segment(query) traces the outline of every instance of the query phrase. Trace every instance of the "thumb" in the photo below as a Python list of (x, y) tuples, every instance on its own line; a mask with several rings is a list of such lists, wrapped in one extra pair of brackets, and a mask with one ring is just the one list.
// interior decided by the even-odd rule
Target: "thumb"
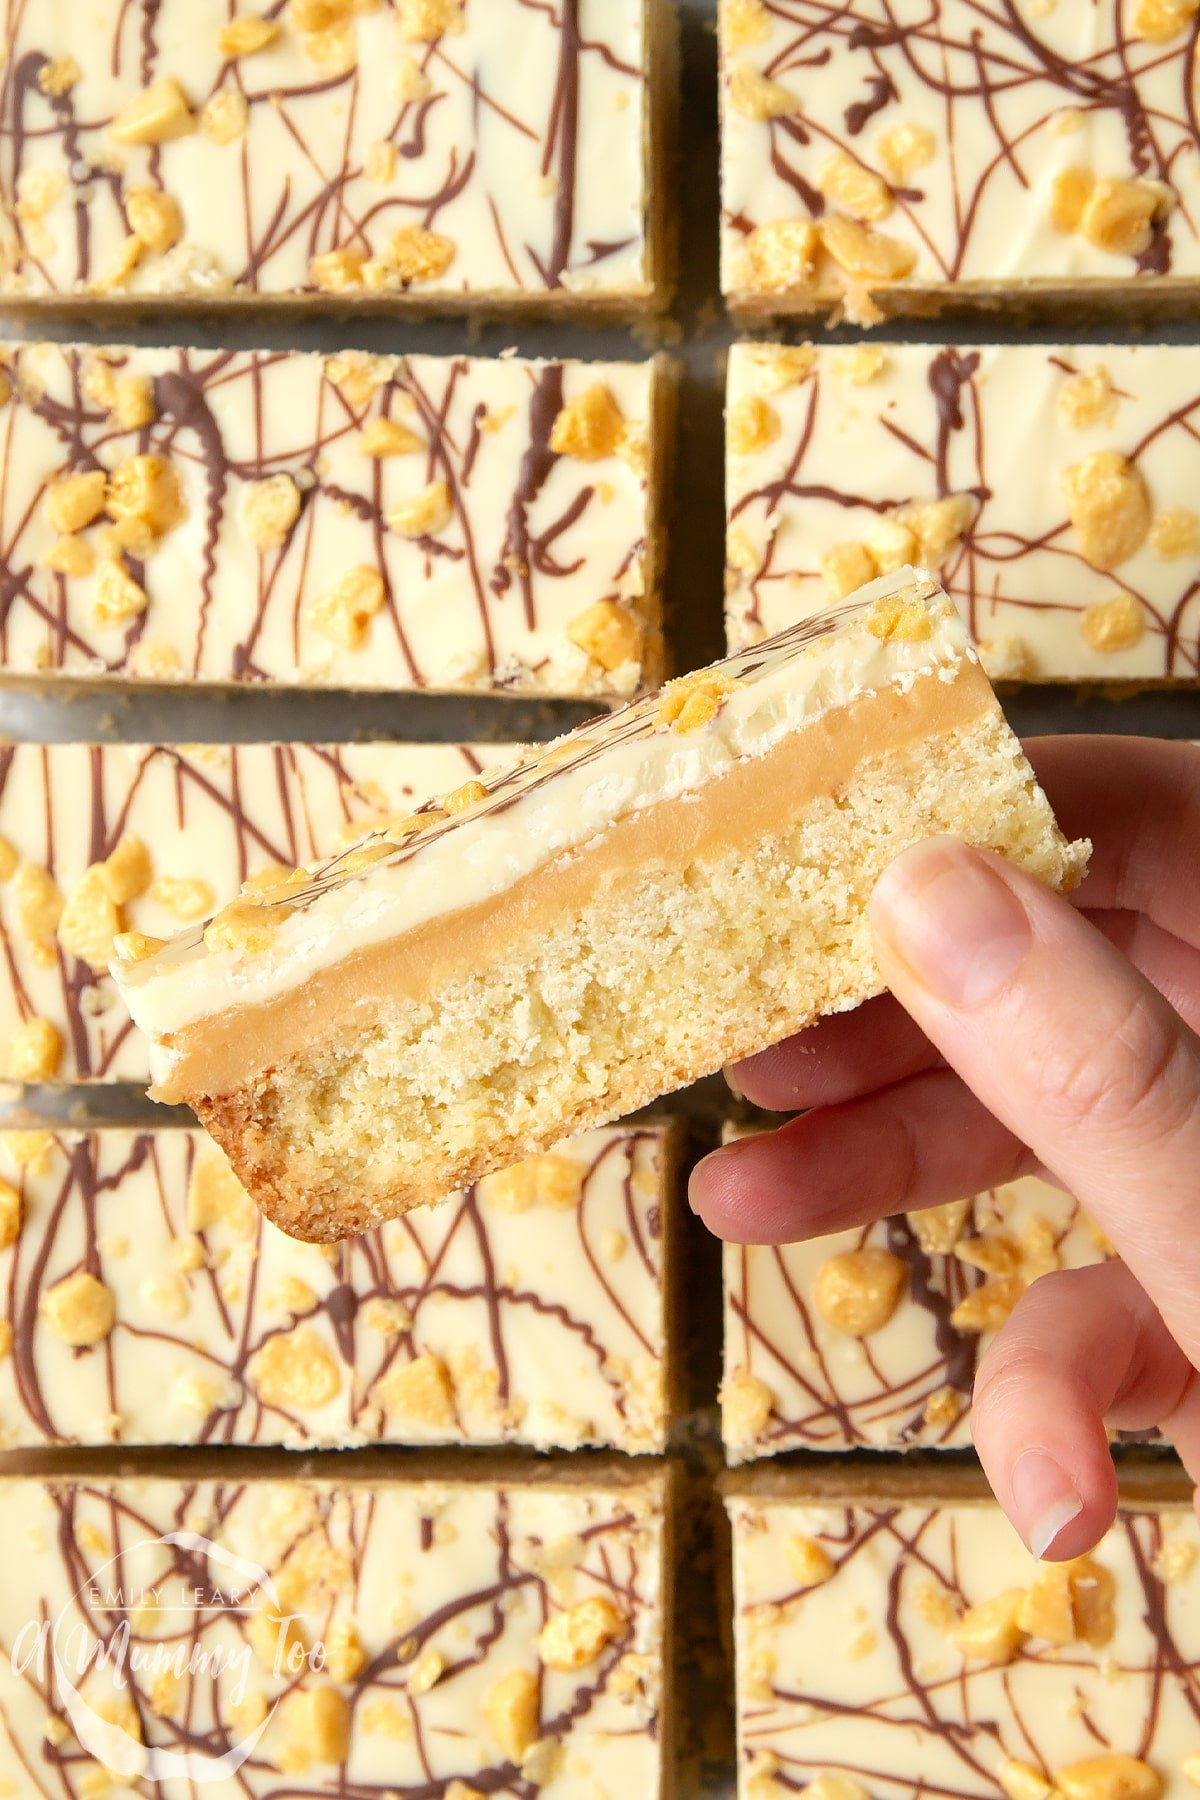
[(907, 852), (880, 878), (870, 904), (880, 968), (892, 991), (985, 1106), (1092, 1212), (1156, 1305), (1172, 1335), (1194, 1364), (1200, 1362), (1200, 1239), (1196, 1208), (1200, 1144), (1200, 1042), (1154, 988), (1071, 906), (1004, 859), (948, 839), (934, 839)]

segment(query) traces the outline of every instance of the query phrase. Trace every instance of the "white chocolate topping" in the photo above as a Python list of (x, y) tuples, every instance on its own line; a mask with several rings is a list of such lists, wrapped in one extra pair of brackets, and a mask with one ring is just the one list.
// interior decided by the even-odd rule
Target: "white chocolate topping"
[[(969, 1448), (971, 1391), (981, 1355), (1031, 1281), (1057, 1268), (1075, 1268), (1102, 1260), (1104, 1240), (1071, 1196), (1032, 1176), (963, 1201), (791, 1245), (726, 1245), (723, 1411), (725, 1450), (731, 1463), (791, 1450)], [(894, 1294), (872, 1317), (854, 1306), (878, 1290), (880, 1270), (898, 1282)]]
[[(968, 1800), (1036, 1791), (1030, 1773), (1052, 1792), (1162, 1794), (1166, 1800), (1186, 1800), (1195, 1790), (1182, 1765), (1198, 1747), (1195, 1668), (1200, 1651), (1200, 1528), (1187, 1504), (1157, 1508), (1129, 1501), (1090, 1557), (1070, 1564), (1037, 1564), (996, 1505), (904, 1501), (903, 1483), (892, 1503), (884, 1480), (878, 1500), (847, 1505), (785, 1497), (730, 1501), (734, 1538), (741, 1794), (769, 1800), (803, 1789), (822, 1775), (853, 1782), (869, 1795), (918, 1790)], [(1130, 1785), (1114, 1789), (1113, 1757), (1132, 1759), (1153, 1774), (1123, 1768)]]
[[(107, 973), (116, 932), (130, 931), (161, 940), (236, 898), (243, 881), (279, 876), (345, 845), (439, 792), (471, 779), (509, 750), (450, 745), (234, 746), (15, 745), (0, 752), (0, 1074), (13, 1075), (21, 1028), (33, 1019), (47, 1020), (59, 1037), (59, 1060), (46, 1073), (60, 1079), (146, 1080), (148, 1055)], [(96, 874), (102, 864), (120, 896), (117, 904)]]
[[(0, 1335), (0, 1449), (67, 1444), (279, 1445), (304, 1448), (397, 1444), (526, 1444), (545, 1449), (594, 1445), (639, 1452), (663, 1448), (667, 1420), (665, 1274), (672, 1192), (673, 1136), (669, 1127), (645, 1123), (587, 1133), (414, 1217), (350, 1241), (335, 1252), (290, 1238), (262, 1218), (214, 1144), (193, 1131), (0, 1134)], [(102, 1333), (85, 1343), (89, 1305), (106, 1307)]]
[(654, 1797), (663, 1776), (664, 1483), (661, 1477), (453, 1478), (390, 1475), (386, 1481), (268, 1479), (227, 1472), (202, 1478), (17, 1479), (0, 1484), (0, 1530), (12, 1554), (0, 1603), (0, 1639), (25, 1646), (44, 1618), (46, 1664), (57, 1676), (44, 1686), (18, 1656), (0, 1658), (0, 1780), (28, 1795), (30, 1772), (64, 1762), (81, 1796), (135, 1787), (237, 1793), (249, 1800), (359, 1793), (418, 1800), (434, 1791), (450, 1799), (550, 1781), (567, 1800), (591, 1800), (597, 1791)]
[[(587, 842), (616, 822), (661, 802), (694, 795), (737, 763), (764, 755), (785, 736), (865, 694), (891, 688), (907, 692), (918, 680), (952, 680), (965, 661), (974, 661), (960, 619), (932, 583), (910, 570), (866, 588), (854, 604), (678, 685), (681, 693), (706, 680), (727, 683), (697, 730), (681, 729), (661, 716), (656, 695), (568, 735), (487, 784), (485, 793), (447, 821), (434, 816), (426, 830), (396, 847), (381, 841), (376, 862), (335, 860), (314, 873), (310, 885), (263, 909), (270, 941), (251, 952), (198, 929), (182, 934), (156, 957), (120, 966), (117, 978), (136, 1022), (155, 1040), (151, 1063), (156, 1082), (164, 1081), (173, 1057), (161, 1039), (232, 1005), (254, 1006), (281, 995), (351, 952), (398, 937), (424, 922), (502, 892), (531, 871)], [(893, 605), (914, 607), (917, 627), (911, 636), (886, 636)]]
[(858, 0), (852, 11), (809, 0), (721, 0), (723, 147), (723, 288), (739, 301), (777, 309), (847, 300), (861, 322), (874, 322), (869, 291), (895, 283), (947, 289), (1049, 282), (1084, 285), (1200, 276), (1200, 151), (1189, 96), (1193, 77), (1194, 11), (1162, 0), (1033, 1), (986, 9), (969, 0), (945, 0), (921, 13), (899, 12), (885, 0)]
[(738, 345), (729, 363), (727, 478), (727, 624), (730, 646), (740, 649), (834, 603), (847, 585), (914, 555), (933, 568), (967, 619), (985, 666), (994, 678), (1041, 680), (1194, 680), (1200, 675), (1200, 511), (1189, 475), (1200, 406), (1194, 351), (1169, 345), (870, 345), (839, 347)]
[[(472, 300), (488, 296), (519, 302), (581, 294), (635, 301), (651, 292), (654, 277), (648, 245), (648, 46), (643, 0), (573, 0), (552, 9), (515, 0), (300, 0), (239, 0), (236, 19), (266, 40), (240, 49), (228, 0), (87, 0), (26, 0), (0, 35), (6, 63), (9, 117), (21, 120), (5, 161), (4, 289), (22, 296), (318, 296)], [(164, 194), (174, 209), (169, 230), (144, 222), (130, 198), (147, 190)]]
[(628, 696), (661, 675), (661, 631), (656, 563), (659, 369), (654, 362), (585, 364), (492, 358), (74, 347), (10, 345), (0, 379), (6, 474), (0, 519), (15, 580), (0, 619), (0, 667), (25, 675), (404, 689), (508, 690)]

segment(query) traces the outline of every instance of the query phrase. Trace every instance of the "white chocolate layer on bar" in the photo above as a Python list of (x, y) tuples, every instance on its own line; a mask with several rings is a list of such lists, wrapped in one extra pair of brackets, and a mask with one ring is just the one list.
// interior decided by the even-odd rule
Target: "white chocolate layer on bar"
[[(433, 793), (471, 779), (511, 749), (446, 745), (297, 746), (289, 745), (155, 747), (20, 744), (0, 750), (0, 1074), (11, 1078), (147, 1080), (147, 1051), (107, 973), (115, 932), (130, 931), (161, 939), (234, 899), (244, 881), (282, 875), (408, 812)], [(58, 1050), (38, 1069), (31, 1064), (26, 1047), (30, 1025), (42, 1019), (54, 1029)]]
[(832, 10), (821, 0), (721, 0), (723, 220), (722, 285), (737, 307), (765, 312), (804, 311), (840, 303), (862, 324), (881, 316), (872, 297), (887, 289), (890, 308), (903, 312), (918, 295), (950, 300), (1048, 287), (1067, 293), (1126, 286), (1136, 306), (1141, 289), (1200, 277), (1200, 148), (1190, 96), (1195, 42), (1193, 9), (1161, 0), (983, 8), (971, 0), (946, 0), (922, 13), (897, 13), (887, 0), (860, 0)]
[(286, 1236), (261, 1217), (214, 1144), (192, 1131), (0, 1134), (0, 1290), (8, 1297), (0, 1317), (0, 1449), (61, 1443), (286, 1445), (293, 1448), (391, 1444), (526, 1444), (545, 1449), (599, 1445), (636, 1453), (663, 1449), (667, 1422), (666, 1274), (676, 1135), (667, 1125), (645, 1124), (588, 1133), (414, 1217), (328, 1251)]
[(157, 1097), (188, 1100), (267, 1215), (293, 1235), (333, 1242), (444, 1195), (573, 1134), (612, 1121), (881, 990), (865, 907), (874, 882), (903, 847), (941, 830), (1005, 853), (1060, 890), (1079, 881), (1088, 847), (1065, 841), (949, 603), (930, 579), (910, 570), (862, 592), (856, 602), (572, 734), (490, 781), (473, 783), (410, 822), (115, 971), (135, 1019), (151, 1036)]
[[(827, 618), (719, 666), (732, 685), (701, 729), (683, 732), (660, 720), (657, 695), (597, 722), (543, 749), (488, 785), (475, 804), (447, 820), (436, 813), (416, 840), (379, 844), (375, 863), (337, 858), (314, 873), (309, 886), (262, 907), (270, 938), (259, 950), (226, 946), (201, 928), (182, 933), (155, 957), (122, 965), (116, 974), (135, 1020), (152, 1038), (151, 1072), (167, 1098), (181, 1035), (231, 1008), (263, 1008), (350, 955), (404, 936), (432, 920), (499, 896), (527, 875), (657, 804), (692, 799), (739, 764), (759, 758), (828, 712), (879, 690), (907, 693), (919, 682), (952, 682), (974, 660), (957, 614), (910, 570), (864, 591), (843, 616)], [(928, 611), (928, 626), (901, 641), (869, 628), (870, 606), (907, 584)]]
[(0, 614), (0, 669), (22, 675), (281, 683), (390, 690), (416, 687), (628, 695), (662, 675), (657, 481), (664, 448), (663, 374), (656, 362), (591, 364), (455, 357), (86, 348), (35, 343), (9, 346), (0, 394), (1, 524), (9, 577)]
[[(455, 304), (647, 304), (660, 278), (650, 224), (651, 53), (656, 13), (644, 0), (568, 0), (554, 9), (517, 0), (239, 0), (236, 19), (228, 0), (25, 0), (4, 28), (6, 145), (0, 176), (5, 215), (0, 291), (17, 298), (205, 300), (235, 296)], [(136, 195), (163, 194), (169, 223), (138, 209)]]
[(903, 1471), (891, 1492), (882, 1479), (870, 1497), (848, 1504), (804, 1496), (803, 1485), (730, 1501), (735, 1567), (740, 1800), (780, 1800), (825, 1776), (874, 1797), (919, 1792), (964, 1800), (1058, 1792), (1087, 1796), (1123, 1793), (1185, 1800), (1196, 1790), (1184, 1766), (1200, 1748), (1200, 1531), (1187, 1501), (1159, 1505), (1129, 1499), (1092, 1556), (1067, 1564), (1037, 1564), (995, 1503), (930, 1499), (907, 1500)]
[(724, 1246), (724, 1370), (721, 1420), (727, 1457), (732, 1464), (791, 1451), (970, 1447), (970, 1395), (981, 1354), (1030, 1281), (1054, 1269), (1081, 1267), (1103, 1259), (1103, 1238), (1070, 1196), (1032, 1176), (965, 1200), (796, 1244)]
[(870, 574), (912, 559), (933, 567), (967, 619), (987, 670), (995, 679), (1193, 681), (1200, 677), (1200, 514), (1190, 473), (1200, 412), (1200, 384), (1193, 350), (1171, 346), (936, 346), (872, 344), (840, 347), (736, 345), (728, 376), (726, 632), (737, 650), (825, 608)]
[(35, 1656), (0, 1658), (0, 1778), (13, 1794), (157, 1791), (167, 1800), (206, 1791), (251, 1800), (385, 1794), (399, 1800), (524, 1792), (546, 1785), (565, 1800), (593, 1800), (598, 1792), (658, 1800), (664, 1777), (665, 1496), (662, 1476), (629, 1479), (610, 1469), (584, 1484), (557, 1476), (318, 1481), (240, 1476), (7, 1480), (0, 1487), (0, 1531), (12, 1554), (0, 1604), (0, 1640), (28, 1647), (45, 1619), (45, 1675)]

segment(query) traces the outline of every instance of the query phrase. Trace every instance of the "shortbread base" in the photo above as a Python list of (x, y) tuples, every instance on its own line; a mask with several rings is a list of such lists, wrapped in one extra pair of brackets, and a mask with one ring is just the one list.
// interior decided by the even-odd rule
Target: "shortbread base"
[(609, 871), (586, 907), (517, 933), (485, 969), (460, 972), (421, 1000), (378, 994), (344, 1037), (314, 1042), (229, 1093), (188, 1097), (268, 1217), (292, 1235), (326, 1242), (357, 1233), (546, 1147), (563, 1136), (612, 1120), (882, 990), (865, 908), (881, 870), (906, 846), (935, 833), (950, 833), (1009, 855), (1051, 885), (1070, 886), (1079, 876), (1084, 851), (1065, 844), (997, 708), (957, 728), (863, 760), (844, 784), (796, 808), (782, 834), (678, 866)]

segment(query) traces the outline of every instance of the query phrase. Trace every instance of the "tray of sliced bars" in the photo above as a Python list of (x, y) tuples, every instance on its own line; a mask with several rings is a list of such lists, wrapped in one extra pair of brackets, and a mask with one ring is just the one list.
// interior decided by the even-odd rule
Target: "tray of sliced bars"
[[(1200, 1535), (1184, 1470), (1155, 1432), (1115, 1432), (1116, 1522), (1087, 1555), (1039, 1560), (993, 1499), (971, 1445), (972, 1390), (984, 1353), (1034, 1282), (1116, 1256), (1061, 1168), (856, 1224), (797, 1242), (718, 1242), (686, 1200), (689, 1171), (722, 1145), (748, 1169), (782, 1113), (756, 1109), (722, 1070), (882, 995), (869, 897), (897, 855), (945, 833), (1069, 894), (1087, 875), (1085, 829), (1054, 813), (1017, 734), (1094, 732), (1200, 740), (1200, 149), (1196, 0), (850, 0), (19, 0), (0, 22), (0, 1787), (12, 1800), (534, 1800), (1183, 1800), (1200, 1786)], [(855, 1150), (871, 1197), (904, 1189), (884, 1141)]]

